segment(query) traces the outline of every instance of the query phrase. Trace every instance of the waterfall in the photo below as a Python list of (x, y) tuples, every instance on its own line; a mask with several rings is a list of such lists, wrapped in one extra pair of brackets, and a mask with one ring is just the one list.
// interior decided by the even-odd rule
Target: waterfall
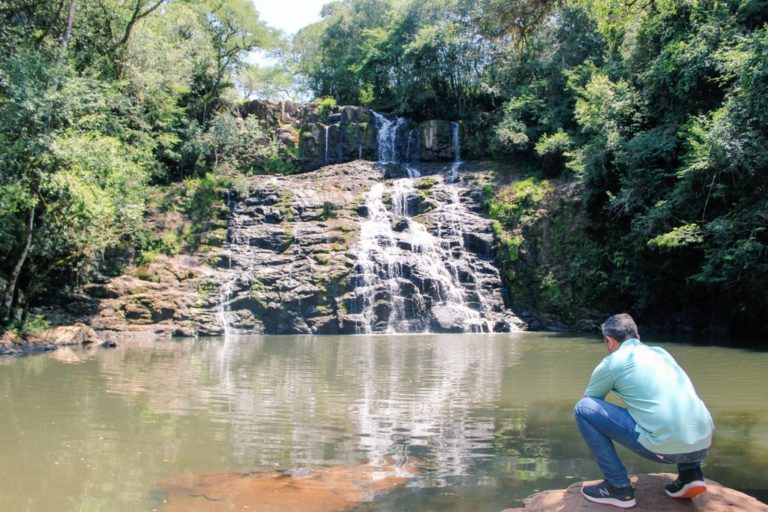
[(414, 167), (410, 165), (405, 165), (405, 167), (406, 173), (409, 178), (416, 178), (421, 176), (421, 174), (419, 170)]
[(357, 267), (359, 275), (355, 293), (359, 299), (362, 321), (358, 326), (363, 333), (371, 333), (374, 329), (373, 325), (377, 298), (377, 285), (382, 284), (383, 292), (389, 292), (386, 301), (397, 295), (396, 283), (387, 277), (398, 273), (396, 257), (396, 244), (390, 220), (391, 216), (387, 211), (383, 201), (385, 186), (381, 183), (376, 183), (365, 197), (368, 217), (362, 224), (357, 259)]
[[(233, 316), (230, 306), (234, 290), (238, 277), (238, 272), (233, 272), (232, 265), (232, 249), (236, 242), (233, 239), (234, 230), (231, 222), (227, 232), (227, 248), (226, 252), (227, 264), (226, 278), (219, 288), (219, 297), (216, 318), (222, 327), (225, 338), (229, 337), (232, 333)], [(226, 204), (230, 211), (232, 211), (232, 203), (230, 190), (226, 191)]]
[(460, 132), (460, 124), (457, 122), (451, 122), (452, 139), (452, 143), (454, 156), (454, 161), (461, 161)]
[(360, 131), (359, 125), (357, 125), (356, 132), (357, 142), (357, 146), (358, 160), (362, 160), (363, 154), (363, 150), (362, 139)]
[(391, 163), (400, 161), (398, 153), (398, 133), (404, 129), (407, 119), (401, 118), (389, 119), (383, 115), (374, 111), (371, 111), (376, 121), (377, 127), (378, 161), (382, 163)]
[(500, 296), (500, 279), (493, 265), (464, 245), (466, 236), (484, 236), (480, 231), (490, 231), (490, 225), (461, 204), (459, 185), (444, 183), (435, 184), (431, 197), (439, 205), (428, 214), (418, 215), (419, 193), (414, 184), (417, 175), (393, 181), (389, 186), (382, 183), (375, 184), (366, 197), (367, 218), (362, 224), (353, 284), (355, 288), (353, 292), (359, 332), (420, 332), (441, 331), (462, 332), (493, 331), (506, 314)]
[(325, 139), (324, 144), (325, 142), (324, 151), (324, 162), (326, 165), (330, 162), (328, 161), (329, 139), (329, 133), (330, 125), (325, 125)]
[(457, 182), (459, 179), (458, 171), (462, 164), (461, 157), (460, 134), (460, 124), (457, 122), (451, 122), (451, 136), (454, 159), (448, 170), (447, 176), (446, 180), (451, 183)]

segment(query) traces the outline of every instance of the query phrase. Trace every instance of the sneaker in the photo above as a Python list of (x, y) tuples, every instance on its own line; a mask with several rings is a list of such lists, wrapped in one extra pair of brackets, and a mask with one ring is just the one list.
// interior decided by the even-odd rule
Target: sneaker
[(634, 488), (631, 486), (621, 488), (617, 488), (605, 481), (598, 484), (587, 486), (582, 486), (581, 493), (587, 500), (597, 503), (615, 506), (621, 508), (631, 508), (637, 505), (634, 495)]
[(665, 491), (668, 496), (675, 498), (693, 498), (703, 493), (707, 490), (702, 471), (699, 468), (694, 470), (681, 472), (675, 481), (665, 486)]

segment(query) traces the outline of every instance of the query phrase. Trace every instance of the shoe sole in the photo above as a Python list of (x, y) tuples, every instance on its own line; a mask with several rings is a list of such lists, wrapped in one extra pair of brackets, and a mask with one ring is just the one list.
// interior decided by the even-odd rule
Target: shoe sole
[(672, 498), (685, 499), (689, 499), (698, 496), (703, 493), (706, 492), (707, 488), (705, 482), (698, 480), (686, 484), (679, 492), (672, 493), (665, 489), (666, 494)]
[(610, 505), (621, 508), (632, 508), (636, 506), (636, 502), (635, 498), (630, 501), (621, 501), (614, 498), (598, 498), (589, 496), (582, 491), (582, 496), (589, 501), (600, 504)]

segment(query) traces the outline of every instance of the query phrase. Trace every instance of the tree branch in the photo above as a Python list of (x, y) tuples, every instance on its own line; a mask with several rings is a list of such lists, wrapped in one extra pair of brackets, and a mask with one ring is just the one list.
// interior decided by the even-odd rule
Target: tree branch
[(109, 49), (109, 53), (112, 53), (122, 46), (126, 44), (135, 25), (138, 21), (146, 17), (158, 9), (163, 4), (170, 0), (158, 0), (142, 11), (143, 0), (137, 0), (131, 17), (126, 26), (123, 36)]

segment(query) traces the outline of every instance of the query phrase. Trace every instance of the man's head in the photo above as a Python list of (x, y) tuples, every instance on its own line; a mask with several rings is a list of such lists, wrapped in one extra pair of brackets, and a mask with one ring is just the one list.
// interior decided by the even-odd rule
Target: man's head
[(601, 329), (604, 338), (607, 344), (609, 352), (614, 352), (624, 340), (635, 338), (639, 338), (637, 327), (631, 316), (627, 314), (618, 314), (610, 317), (602, 324)]

